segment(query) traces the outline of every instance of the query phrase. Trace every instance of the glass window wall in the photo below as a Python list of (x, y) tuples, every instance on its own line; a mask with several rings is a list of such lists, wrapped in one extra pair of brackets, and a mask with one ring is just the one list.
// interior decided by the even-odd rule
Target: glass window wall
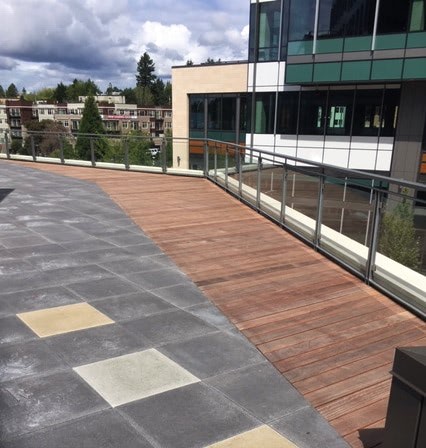
[(407, 32), (410, 7), (411, 0), (394, 0), (390, 1), (382, 0), (380, 3), (378, 21), (377, 34), (403, 33)]
[(201, 95), (190, 95), (190, 130), (197, 130), (204, 129), (204, 97)]
[(320, 135), (324, 134), (324, 125), (326, 117), (327, 91), (302, 91), (300, 103), (299, 126), (299, 134), (312, 135)]
[(356, 93), (354, 118), (353, 127), (353, 135), (362, 136), (377, 136), (380, 125), (380, 118), (383, 95), (383, 90), (358, 90)]
[(256, 133), (266, 134), (270, 134), (274, 133), (275, 105), (275, 93), (268, 93), (257, 93), (255, 99), (255, 114), (254, 127), (253, 132)]
[(321, 0), (320, 5), (318, 25), (318, 38), (331, 38), (346, 37), (368, 35), (373, 33), (375, 12), (375, 1), (369, 0)]
[(413, 0), (410, 18), (410, 25), (409, 30), (413, 32), (418, 31), (425, 31), (426, 29), (425, 17), (426, 9), (426, 0)]
[(326, 130), (327, 135), (343, 135), (348, 136), (351, 132), (352, 110), (353, 110), (354, 94), (353, 90), (330, 90), (328, 100), (328, 108)]
[(280, 92), (278, 99), (278, 108), (277, 127), (276, 134), (297, 134), (298, 113), (299, 105), (299, 92)]
[[(250, 61), (271, 61), (278, 60), (279, 54), (280, 27), (281, 7), (281, 1), (275, 0), (251, 5), (250, 19), (249, 54)], [(257, 32), (257, 57), (255, 57), (256, 47), (256, 30)], [(258, 15), (257, 16), (257, 7), (258, 8)]]
[(395, 133), (397, 123), (398, 113), (400, 98), (400, 89), (389, 89), (385, 90), (383, 106), (381, 124), (381, 129), (380, 134), (383, 136), (393, 136)]
[(289, 31), (289, 41), (312, 40), (314, 35), (315, 21), (315, 14), (316, 4), (315, 0), (291, 0), (290, 8)]

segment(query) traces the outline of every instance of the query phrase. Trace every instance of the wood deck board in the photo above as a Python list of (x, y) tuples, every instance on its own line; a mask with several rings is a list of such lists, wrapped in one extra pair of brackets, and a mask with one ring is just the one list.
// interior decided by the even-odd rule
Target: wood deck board
[(97, 183), (146, 232), (265, 355), (281, 371), (354, 447), (368, 448), (380, 445), (389, 391), (391, 363), (395, 346), (425, 345), (426, 329), (423, 322), (356, 278), (236, 200), (206, 180), (200, 179), (53, 165), (11, 162)]

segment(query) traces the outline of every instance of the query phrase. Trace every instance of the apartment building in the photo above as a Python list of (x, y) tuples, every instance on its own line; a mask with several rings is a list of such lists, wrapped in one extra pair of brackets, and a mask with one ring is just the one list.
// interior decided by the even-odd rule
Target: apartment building
[[(426, 181), (426, 30), (425, 23), (426, 1), (422, 0), (287, 0), (251, 0), (247, 5), (250, 9), (250, 24), (248, 58), (245, 62), (173, 68), (174, 136), (179, 137), (208, 137), (245, 144), (278, 153), (353, 169), (366, 170), (415, 181)], [(175, 148), (175, 163), (178, 156), (182, 166), (198, 166), (200, 162), (200, 147), (194, 142), (190, 145), (182, 143)]]
[[(133, 131), (141, 131), (153, 137), (160, 137), (172, 128), (172, 109), (160, 107), (138, 108), (136, 104), (126, 104), (124, 95), (100, 95), (95, 97), (106, 133), (127, 133)], [(0, 126), (0, 136), (4, 139), (4, 132), (7, 128), (15, 139), (22, 137), (21, 113), (25, 113), (25, 120), (50, 120), (59, 122), (71, 132), (78, 132), (84, 109), (84, 101), (86, 97), (79, 97), (79, 102), (71, 103), (56, 103), (52, 101), (36, 101), (34, 104), (28, 101), (21, 105), (18, 100), (5, 100), (4, 111), (8, 110), (8, 115), (4, 120), (4, 129)], [(11, 103), (6, 106), (7, 101), (13, 102), (13, 108)], [(2, 111), (0, 104), (0, 121)]]

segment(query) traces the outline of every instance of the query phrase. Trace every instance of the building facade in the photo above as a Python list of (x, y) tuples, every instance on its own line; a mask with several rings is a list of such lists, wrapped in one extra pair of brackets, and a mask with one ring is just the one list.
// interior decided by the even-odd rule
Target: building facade
[[(215, 127), (231, 129), (233, 135), (221, 134), (222, 139), (239, 142), (243, 136), (247, 145), (287, 155), (348, 168), (372, 171), (414, 181), (426, 181), (426, 30), (425, 23), (426, 1), (421, 0), (251, 0), (248, 59), (245, 64), (239, 64), (239, 70), (246, 70), (246, 84), (232, 89), (220, 89), (227, 81), (227, 75), (219, 81), (214, 73), (215, 66), (199, 66), (173, 69), (173, 90), (186, 90), (180, 84), (180, 71), (203, 71), (203, 81), (198, 85), (191, 85), (185, 102), (174, 95), (175, 120), (185, 110), (188, 117), (188, 134), (194, 138), (202, 134), (213, 138)], [(194, 150), (187, 151), (188, 165), (195, 164)], [(240, 107), (224, 96), (225, 92), (239, 98)], [(183, 130), (181, 122), (175, 122), (175, 136), (179, 136)], [(230, 63), (223, 68), (231, 75), (234, 68)]]

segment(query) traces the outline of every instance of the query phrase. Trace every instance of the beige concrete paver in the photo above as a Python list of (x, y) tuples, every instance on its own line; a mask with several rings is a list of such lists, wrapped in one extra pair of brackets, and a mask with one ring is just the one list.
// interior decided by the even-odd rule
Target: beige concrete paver
[(56, 307), (17, 314), (17, 317), (23, 321), (29, 328), (41, 338), (70, 332), (90, 328), (114, 323), (114, 321), (87, 303), (80, 303), (69, 305)]
[(257, 448), (261, 447), (276, 448), (296, 448), (298, 447), (268, 426), (264, 425), (220, 442), (211, 445), (206, 448)]
[(110, 405), (114, 407), (173, 389), (201, 381), (182, 367), (155, 349), (151, 349), (73, 368), (77, 373), (105, 399)]

